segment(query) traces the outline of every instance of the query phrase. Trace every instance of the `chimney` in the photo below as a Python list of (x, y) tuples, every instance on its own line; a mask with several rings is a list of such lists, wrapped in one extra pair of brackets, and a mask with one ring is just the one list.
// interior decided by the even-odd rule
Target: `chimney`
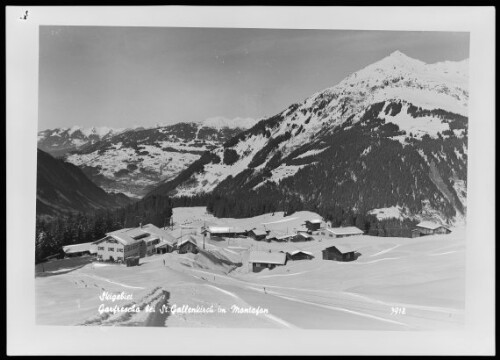
[(139, 225), (140, 228), (142, 228), (142, 221)]

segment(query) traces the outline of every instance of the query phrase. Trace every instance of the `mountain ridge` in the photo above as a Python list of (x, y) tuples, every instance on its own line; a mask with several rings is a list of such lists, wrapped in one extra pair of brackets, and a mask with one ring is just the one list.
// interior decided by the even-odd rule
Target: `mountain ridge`
[[(399, 51), (348, 76), (336, 85), (316, 93), (302, 101), (291, 105), (280, 113), (263, 120), (232, 138), (192, 164), (188, 171), (179, 175), (183, 180), (174, 179), (161, 185), (145, 197), (160, 193), (178, 197), (212, 193), (237, 194), (240, 189), (269, 194), (271, 188), (279, 192), (285, 191), (275, 187), (286, 185), (286, 191), (302, 199), (310, 206), (317, 206), (326, 201), (314, 195), (315, 179), (309, 179), (309, 185), (302, 183), (307, 177), (305, 168), (312, 172), (319, 166), (334, 168), (346, 165), (337, 163), (342, 157), (336, 153), (341, 150), (355, 153), (345, 159), (353, 163), (345, 169), (353, 181), (368, 181), (377, 171), (366, 164), (358, 169), (358, 157), (370, 147), (374, 149), (382, 145), (394, 152), (387, 157), (417, 178), (422, 186), (409, 186), (410, 179), (403, 180), (395, 168), (388, 168), (394, 184), (414, 194), (419, 200), (406, 199), (407, 204), (399, 203), (389, 190), (379, 190), (392, 201), (366, 200), (369, 189), (359, 189), (353, 184), (344, 191), (356, 188), (363, 200), (352, 200), (352, 207), (363, 208), (364, 212), (393, 207), (407, 208), (411, 216), (438, 216), (446, 220), (460, 221), (465, 213), (467, 144), (468, 60), (429, 64), (410, 58)], [(436, 179), (436, 168), (447, 188), (437, 186), (431, 181), (430, 174)], [(397, 156), (410, 157), (420, 168), (400, 162)], [(342, 188), (343, 180), (329, 170), (324, 171), (339, 182), (331, 185)], [(349, 201), (330, 199), (331, 205), (348, 207)], [(371, 161), (383, 166), (384, 158), (370, 156)], [(367, 147), (360, 149), (354, 145), (355, 141), (366, 142)], [(442, 158), (453, 156), (457, 161), (449, 164)], [(335, 141), (342, 141), (343, 149), (337, 149)], [(329, 177), (322, 177), (319, 172), (318, 177), (327, 182)], [(430, 160), (436, 162), (431, 172)], [(326, 154), (330, 154), (331, 159), (325, 158)], [(376, 183), (382, 189), (385, 185)], [(423, 194), (424, 190), (432, 195)]]

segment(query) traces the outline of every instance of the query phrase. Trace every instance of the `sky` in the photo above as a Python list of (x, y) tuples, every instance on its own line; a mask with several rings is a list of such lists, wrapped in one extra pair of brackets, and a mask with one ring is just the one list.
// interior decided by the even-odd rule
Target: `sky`
[(213, 117), (258, 119), (278, 113), (293, 103), (303, 100), (316, 92), (335, 85), (350, 74), (399, 50), (408, 56), (430, 63), (448, 60), (459, 61), (469, 57), (469, 33), (380, 31), (208, 28), (40, 26), (39, 86), (39, 130), (75, 126), (120, 128), (205, 120)]

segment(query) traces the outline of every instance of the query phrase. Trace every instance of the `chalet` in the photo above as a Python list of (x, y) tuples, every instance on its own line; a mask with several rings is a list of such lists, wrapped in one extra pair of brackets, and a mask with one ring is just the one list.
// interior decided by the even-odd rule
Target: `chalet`
[(66, 257), (74, 257), (78, 256), (96, 254), (97, 252), (97, 246), (95, 245), (91, 242), (87, 243), (83, 243), (71, 245), (63, 246), (63, 250), (65, 258)]
[(233, 237), (243, 236), (247, 234), (247, 233), (248, 232), (243, 229), (236, 227), (221, 227), (209, 226), (209, 227), (203, 230), (202, 233), (207, 235), (211, 238), (209, 239), (217, 240), (221, 240), (221, 238), (226, 237), (235, 238)]
[(313, 254), (311, 252), (300, 250), (295, 250), (293, 251), (287, 252), (287, 259), (290, 260), (310, 260), (314, 258)]
[(362, 235), (365, 233), (364, 232), (358, 228), (354, 226), (347, 226), (349, 227), (329, 228), (325, 229), (326, 233), (329, 237), (338, 238), (347, 237), (349, 236)]
[(198, 253), (198, 246), (195, 238), (191, 236), (189, 236), (184, 239), (179, 241), (177, 244), (178, 254), (194, 253), (194, 254)]
[[(423, 221), (416, 225), (416, 229), (414, 230), (418, 230), (419, 234), (419, 236), (427, 235), (442, 234), (446, 234), (451, 233), (450, 229), (440, 224), (429, 221)], [(412, 237), (416, 237), (414, 236), (413, 235), (413, 231), (412, 233)]]
[(337, 245), (335, 246), (331, 246), (323, 250), (322, 251), (323, 260), (330, 260), (341, 261), (343, 262), (356, 260), (359, 255), (357, 252), (348, 249)]
[(92, 243), (97, 246), (97, 259), (107, 261), (116, 261), (123, 262), (126, 258), (135, 256), (144, 257), (156, 253), (156, 246), (162, 241), (171, 241), (171, 238), (165, 230), (160, 229), (151, 224), (135, 228), (126, 228), (107, 233), (105, 237)]
[(320, 229), (322, 221), (321, 219), (313, 219), (312, 220), (308, 220), (305, 222), (306, 228), (312, 231), (316, 231)]
[(282, 266), (286, 264), (286, 253), (282, 252), (258, 251), (251, 251), (249, 257), (249, 261), (252, 265), (252, 272), (259, 272), (265, 268), (272, 269), (277, 266)]
[(253, 229), (248, 232), (248, 236), (249, 236), (258, 241), (263, 240), (265, 239), (268, 233), (269, 232), (263, 229), (256, 228), (254, 229)]

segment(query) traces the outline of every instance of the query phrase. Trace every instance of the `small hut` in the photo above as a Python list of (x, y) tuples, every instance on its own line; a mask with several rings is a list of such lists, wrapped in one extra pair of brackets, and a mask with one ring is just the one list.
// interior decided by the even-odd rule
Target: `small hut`
[(272, 269), (277, 266), (281, 266), (286, 264), (286, 254), (283, 252), (251, 251), (249, 257), (249, 261), (252, 265), (252, 272), (258, 272), (266, 268)]
[(132, 257), (127, 257), (125, 260), (126, 266), (129, 267), (133, 266), (137, 266), (139, 265), (139, 261), (140, 257), (138, 256), (130, 256)]
[(339, 261), (343, 262), (356, 260), (359, 255), (354, 251), (337, 245), (335, 246), (331, 246), (327, 248), (322, 251), (323, 260), (332, 260)]
[(178, 253), (181, 254), (190, 253), (194, 253), (194, 254), (198, 253), (198, 246), (196, 240), (192, 236), (188, 236), (186, 239), (182, 240), (177, 243)]

